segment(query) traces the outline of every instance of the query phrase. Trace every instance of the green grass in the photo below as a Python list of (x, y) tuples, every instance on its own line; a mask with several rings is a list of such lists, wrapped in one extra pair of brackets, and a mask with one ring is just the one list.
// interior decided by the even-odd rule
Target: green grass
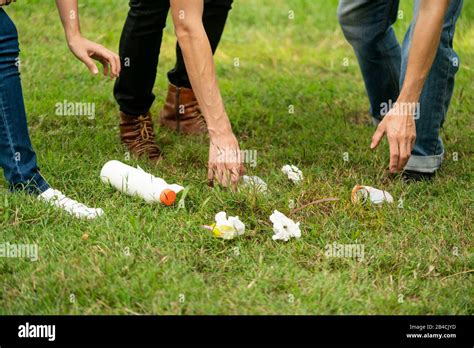
[[(158, 141), (167, 157), (156, 169), (141, 161), (129, 161), (173, 182), (193, 186), (186, 201), (187, 211), (156, 205), (148, 205), (137, 199), (126, 197), (101, 184), (99, 174), (102, 164), (111, 159), (125, 160), (124, 150), (119, 143), (117, 107), (112, 96), (113, 81), (90, 76), (83, 65), (68, 52), (53, 2), (32, 0), (12, 4), (7, 10), (17, 24), (21, 39), (22, 76), (31, 134), (42, 171), (53, 186), (86, 203), (103, 208), (107, 216), (92, 222), (78, 221), (23, 194), (8, 194), (5, 181), (0, 182), (0, 243), (38, 243), (41, 257), (36, 263), (21, 259), (0, 258), (0, 314), (120, 314), (143, 313), (168, 314), (473, 314), (473, 267), (473, 192), (472, 188), (474, 31), (474, 4), (467, 0), (454, 43), (463, 60), (447, 122), (442, 134), (446, 145), (446, 160), (434, 182), (408, 185), (384, 174), (388, 163), (387, 143), (373, 153), (368, 149), (372, 132), (363, 82), (351, 47), (345, 42), (335, 16), (337, 1), (287, 0), (237, 0), (216, 58), (221, 87), (233, 126), (243, 149), (258, 150), (258, 166), (247, 171), (264, 179), (271, 189), (267, 197), (243, 191), (237, 193), (206, 187), (207, 139), (187, 138), (159, 129)], [(83, 34), (116, 50), (127, 9), (127, 1), (82, 0), (81, 10)], [(341, 201), (309, 207), (295, 217), (302, 225), (302, 238), (285, 243), (273, 241), (269, 216), (275, 208), (287, 214), (290, 198), (299, 206), (323, 197), (338, 197)], [(199, 226), (212, 222), (215, 214), (222, 209), (246, 222), (247, 234), (230, 242), (214, 238)], [(355, 183), (381, 187), (392, 193), (398, 203), (380, 208), (355, 206), (350, 202), (350, 192)], [(166, 29), (155, 92), (158, 98), (151, 111), (158, 114), (166, 92), (166, 71), (174, 65), (174, 40), (171, 22)], [(55, 104), (64, 100), (96, 103), (97, 118), (55, 116)], [(365, 245), (365, 260), (324, 257), (325, 246), (332, 243)], [(302, 186), (291, 185), (278, 170), (286, 163), (295, 164), (306, 174)], [(403, 2), (404, 18), (395, 25), (400, 39), (409, 23), (411, 2)], [(295, 11), (295, 20), (288, 20), (288, 10)], [(342, 66), (343, 58), (350, 58), (350, 67)], [(295, 106), (295, 114), (287, 113), (290, 104)], [(343, 153), (348, 152), (350, 161), (343, 162)], [(238, 56), (241, 67), (232, 65)], [(90, 238), (85, 241), (81, 238), (86, 232)]]

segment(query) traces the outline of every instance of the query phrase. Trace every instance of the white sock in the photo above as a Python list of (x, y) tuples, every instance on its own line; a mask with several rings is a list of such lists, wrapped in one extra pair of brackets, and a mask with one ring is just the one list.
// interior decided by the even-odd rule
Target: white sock
[(68, 213), (78, 218), (93, 219), (100, 216), (104, 214), (103, 210), (99, 208), (97, 209), (88, 207), (78, 202), (67, 197), (61, 192), (57, 190), (50, 188), (38, 196), (39, 199), (49, 203), (53, 205), (62, 209)]

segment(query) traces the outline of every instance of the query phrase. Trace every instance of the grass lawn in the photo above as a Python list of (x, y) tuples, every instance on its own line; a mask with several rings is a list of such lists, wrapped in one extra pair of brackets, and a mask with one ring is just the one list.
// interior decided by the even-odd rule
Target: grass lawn
[[(0, 314), (473, 314), (473, 183), (474, 41), (474, 3), (466, 1), (454, 44), (463, 61), (443, 135), (447, 151), (443, 168), (432, 183), (407, 184), (387, 176), (388, 152), (386, 140), (375, 153), (368, 149), (373, 130), (368, 113), (368, 101), (353, 50), (344, 39), (336, 19), (337, 0), (236, 0), (216, 60), (222, 93), (242, 149), (258, 151), (257, 167), (247, 167), (249, 175), (258, 175), (268, 183), (270, 191), (266, 196), (243, 190), (237, 193), (206, 187), (208, 140), (204, 137), (187, 138), (159, 129), (157, 138), (167, 158), (156, 167), (127, 158), (118, 138), (118, 111), (112, 94), (113, 82), (103, 77), (93, 77), (68, 51), (53, 1), (21, 1), (6, 8), (20, 30), (23, 85), (31, 134), (43, 174), (54, 187), (87, 204), (103, 208), (107, 216), (92, 222), (76, 220), (24, 194), (9, 194), (5, 180), (0, 181), (0, 243), (34, 243), (39, 245), (39, 261), (0, 257)], [(101, 184), (99, 175), (102, 165), (111, 158), (124, 161), (191, 188), (186, 200), (186, 210), (147, 204), (136, 198), (129, 198)], [(83, 35), (116, 50), (128, 8), (126, 0), (81, 0)], [(297, 207), (325, 197), (338, 197), (340, 201), (311, 206), (292, 216), (302, 224), (302, 238), (284, 242), (273, 241), (270, 215), (275, 208), (288, 215), (290, 199)], [(199, 225), (213, 223), (214, 215), (222, 209), (246, 222), (247, 234), (230, 242), (214, 238)], [(170, 21), (165, 36), (155, 91), (158, 98), (151, 111), (157, 115), (163, 103), (167, 84), (166, 73), (174, 64), (174, 35)], [(385, 207), (355, 206), (350, 201), (350, 191), (355, 184), (373, 185), (389, 191), (397, 202)], [(57, 116), (55, 104), (63, 101), (96, 103), (96, 118)], [(364, 245), (365, 259), (325, 257), (325, 246), (331, 243)], [(288, 163), (297, 165), (306, 176), (303, 185), (295, 186), (282, 175), (279, 168)], [(403, 1), (396, 30), (400, 40), (412, 16), (411, 1)], [(296, 18), (289, 20), (288, 11), (293, 10)]]

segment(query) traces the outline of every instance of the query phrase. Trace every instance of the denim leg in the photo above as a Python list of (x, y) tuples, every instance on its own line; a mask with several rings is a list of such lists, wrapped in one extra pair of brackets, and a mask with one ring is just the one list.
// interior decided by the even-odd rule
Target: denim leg
[(115, 98), (119, 105), (122, 112), (137, 117), (149, 111), (155, 99), (153, 88), (155, 83), (163, 33), (165, 27), (170, 4), (168, 0), (131, 0), (129, 12), (122, 32), (119, 51), (122, 64), (122, 71), (115, 84), (114, 93)]
[[(212, 52), (215, 52), (222, 36), (229, 13), (232, 7), (233, 0), (205, 0), (204, 4), (203, 23), (206, 32), (211, 46)], [(176, 64), (174, 68), (168, 72), (168, 78), (171, 83), (179, 87), (191, 88), (191, 86), (180, 47), (178, 43), (176, 46)]]
[(400, 91), (399, 87), (401, 60), (401, 49), (392, 27), (397, 18), (399, 0), (340, 0), (338, 10), (338, 19), (345, 36), (355, 51), (364, 80), (370, 102), (372, 115), (376, 120), (381, 120), (387, 105), (397, 100)]
[[(462, 10), (463, 0), (452, 0), (444, 20), (443, 29), (440, 44), (432, 67), (425, 83), (420, 99), (420, 113), (416, 123), (417, 139), (410, 159), (404, 169), (433, 174), (441, 165), (444, 153), (443, 143), (439, 135), (440, 130), (444, 122), (454, 89), (455, 75), (459, 68), (459, 58), (453, 48), (453, 42), (456, 23)], [(404, 79), (408, 61), (413, 29), (415, 25), (416, 18), (412, 23), (406, 35), (403, 43), (401, 85)], [(415, 15), (418, 11), (419, 0), (415, 4)]]
[(4, 174), (10, 186), (10, 190), (24, 190), (33, 194), (38, 194), (47, 190), (49, 186), (39, 172), (36, 159), (36, 155), (32, 147), (27, 126), (26, 115), (18, 66), (19, 49), (18, 36), (15, 26), (3, 9), (0, 8), (0, 166), (4, 169)]

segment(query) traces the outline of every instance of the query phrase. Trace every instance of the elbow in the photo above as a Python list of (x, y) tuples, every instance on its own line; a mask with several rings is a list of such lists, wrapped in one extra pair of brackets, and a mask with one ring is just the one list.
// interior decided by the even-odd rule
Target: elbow
[(177, 23), (175, 23), (175, 34), (178, 40), (178, 41), (187, 40), (200, 36), (204, 30), (202, 23), (192, 23), (191, 21), (185, 20), (181, 20)]

